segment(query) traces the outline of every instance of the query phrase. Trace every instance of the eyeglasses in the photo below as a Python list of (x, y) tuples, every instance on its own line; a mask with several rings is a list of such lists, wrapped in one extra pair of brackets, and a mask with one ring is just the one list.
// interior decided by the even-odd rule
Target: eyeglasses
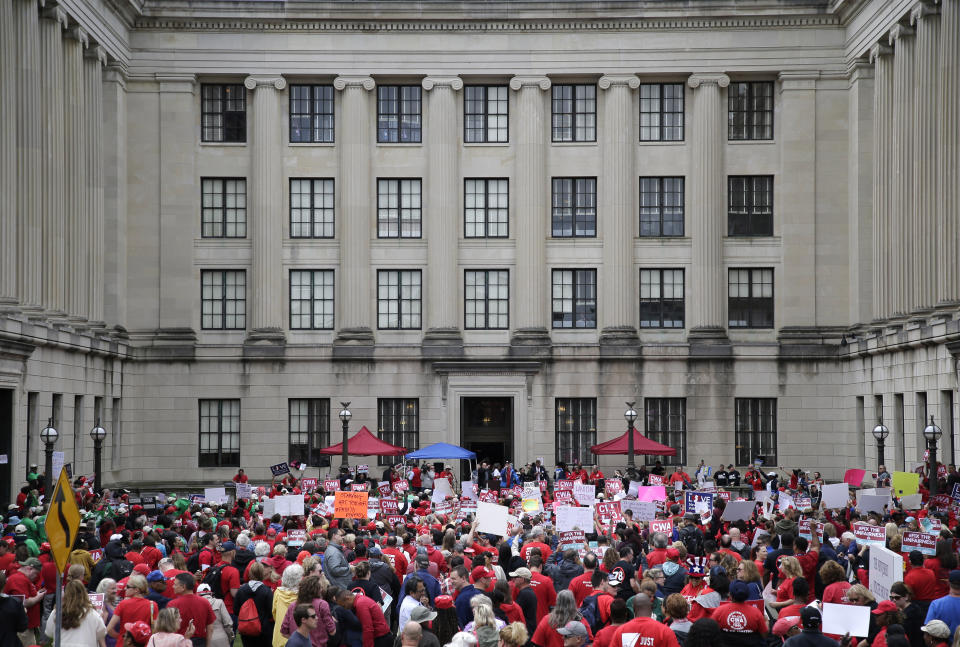
[(891, 601), (897, 601), (901, 599), (905, 596), (896, 595), (894, 594), (890, 594), (889, 597)]

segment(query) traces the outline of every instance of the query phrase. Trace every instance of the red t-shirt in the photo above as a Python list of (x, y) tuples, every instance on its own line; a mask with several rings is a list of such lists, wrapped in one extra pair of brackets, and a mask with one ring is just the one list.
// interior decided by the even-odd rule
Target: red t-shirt
[(587, 571), (579, 575), (572, 579), (568, 587), (575, 597), (577, 607), (579, 608), (585, 598), (593, 593), (593, 587), (591, 582), (593, 571)]
[[(537, 620), (538, 622), (545, 616), (549, 614), (551, 608), (555, 605), (557, 596), (552, 579), (539, 573), (533, 572), (530, 584), (537, 598)], [(548, 647), (546, 646), (541, 644), (541, 647)]]
[(846, 581), (842, 581), (838, 582), (835, 582), (825, 587), (822, 601), (826, 603), (846, 604), (845, 599), (846, 592), (852, 585)]
[(545, 544), (541, 542), (529, 542), (531, 543), (524, 544), (521, 550), (521, 556), (526, 562), (529, 558), (529, 552), (532, 548), (536, 547), (540, 549), (542, 558), (544, 564), (548, 563), (548, 559), (552, 553), (551, 549)]
[(631, 620), (617, 628), (608, 644), (612, 647), (644, 647), (650, 645), (658, 647), (679, 647), (679, 643), (673, 631), (667, 626), (649, 617), (642, 617)]
[(795, 604), (797, 603), (786, 606), (780, 609), (778, 615), (778, 619), (794, 616), (800, 616), (800, 611), (807, 605), (803, 604)]
[[(122, 628), (124, 624), (140, 621), (144, 622), (151, 626), (153, 622), (157, 617), (159, 609), (156, 603), (145, 598), (133, 597), (122, 600), (116, 607), (114, 611), (114, 616), (120, 616), (119, 627)], [(122, 634), (122, 630), (117, 632)]]
[(949, 594), (949, 582), (948, 584), (949, 571), (943, 568), (938, 558), (932, 557), (924, 561), (923, 567), (933, 571), (937, 579), (937, 591), (936, 598), (943, 597)]
[[(16, 595), (23, 596), (24, 600), (36, 596), (38, 591), (37, 587), (24, 574), (17, 570), (8, 577), (3, 592), (11, 596)], [(28, 628), (33, 629), (40, 626), (43, 603), (39, 602), (26, 609), (26, 613), (28, 618)]]
[(223, 593), (225, 606), (228, 612), (232, 615), (234, 614), (233, 603), (234, 597), (230, 590), (241, 586), (239, 570), (233, 566), (224, 566), (221, 572), (221, 589)]
[(623, 625), (610, 625), (602, 628), (595, 635), (592, 647), (619, 647), (618, 645), (614, 645), (610, 642), (615, 632)]
[(904, 583), (911, 587), (914, 599), (918, 601), (927, 602), (937, 599), (938, 587), (937, 577), (934, 572), (929, 569), (921, 567), (913, 567), (904, 574)]
[(176, 569), (171, 569), (164, 572), (163, 574), (166, 580), (166, 588), (164, 594), (165, 597), (172, 599), (176, 597), (173, 588), (174, 581), (177, 575), (182, 573), (186, 573), (188, 572)]
[(156, 570), (158, 562), (162, 559), (163, 555), (157, 548), (150, 546), (145, 546), (142, 550), (140, 554), (147, 564), (152, 570)]
[(655, 548), (646, 557), (648, 568), (656, 568), (666, 561), (666, 548)]
[(193, 593), (175, 597), (166, 606), (176, 608), (180, 611), (181, 623), (178, 633), (185, 634), (190, 620), (194, 621), (194, 638), (206, 638), (207, 625), (214, 623), (215, 617), (210, 603), (202, 597)]
[(755, 633), (761, 635), (766, 635), (768, 631), (768, 626), (762, 613), (755, 606), (734, 602), (727, 602), (716, 608), (712, 617), (720, 626), (721, 630), (728, 633)]

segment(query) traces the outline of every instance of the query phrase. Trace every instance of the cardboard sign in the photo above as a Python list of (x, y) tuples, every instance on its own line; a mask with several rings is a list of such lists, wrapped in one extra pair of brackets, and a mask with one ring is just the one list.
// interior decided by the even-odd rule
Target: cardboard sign
[(368, 514), (368, 493), (352, 491), (349, 492), (339, 491), (335, 493), (334, 508), (334, 518), (349, 518), (360, 519), (367, 518)]
[(923, 505), (921, 493), (902, 497), (900, 502), (903, 510), (918, 510), (922, 508)]
[(890, 499), (889, 495), (882, 494), (878, 495), (872, 494), (866, 494), (862, 491), (858, 493), (857, 502), (857, 506), (861, 512), (874, 512), (883, 513), (885, 509), (890, 503)]
[(660, 475), (650, 474), (647, 479), (648, 485), (653, 486), (657, 486), (657, 485), (661, 486), (665, 485), (664, 477)]
[(638, 501), (666, 501), (667, 499), (666, 488), (662, 485), (656, 485), (654, 486), (639, 486), (637, 489), (636, 497)]
[[(869, 589), (878, 601), (889, 600), (889, 590), (893, 583), (903, 580), (903, 558), (899, 553), (895, 553), (880, 545), (871, 547), (869, 554)], [(865, 609), (868, 607), (846, 607), (850, 608), (861, 608)]]
[(302, 495), (286, 495), (273, 498), (276, 507), (275, 512), (284, 516), (300, 516), (304, 514), (304, 502)]
[(915, 473), (907, 472), (894, 472), (892, 476), (892, 489), (895, 496), (902, 497), (917, 494), (919, 490), (919, 485), (920, 475)]
[(398, 514), (399, 504), (396, 499), (386, 498), (381, 498), (379, 501), (381, 515), (387, 516), (388, 515), (394, 515)]
[(337, 492), (340, 488), (340, 481), (335, 479), (325, 479), (323, 482), (323, 489), (327, 492)]
[(591, 508), (584, 507), (564, 506), (556, 510), (556, 525), (558, 532), (576, 530), (582, 530), (585, 532), (593, 532), (593, 512)]
[(807, 518), (803, 518), (798, 524), (798, 535), (807, 539), (812, 540), (812, 532), (815, 528), (818, 538), (822, 543), (825, 524), (820, 522), (817, 522)]
[(559, 544), (560, 550), (575, 549), (579, 549), (585, 545), (585, 535), (584, 531), (578, 530), (573, 531), (565, 531), (559, 533)]
[(350, 491), (355, 492), (368, 492), (368, 487), (366, 483), (351, 483), (350, 486)]
[(306, 542), (307, 534), (305, 529), (292, 529), (287, 532), (287, 544), (291, 546), (301, 546)]
[(856, 538), (857, 542), (861, 544), (865, 543), (873, 547), (884, 547), (885, 543), (886, 535), (884, 526), (873, 526), (863, 523), (858, 523), (853, 526), (853, 532)]
[(399, 524), (405, 524), (405, 517), (401, 515), (390, 515), (385, 517), (386, 522), (389, 526), (393, 527)]
[(286, 461), (281, 463), (270, 466), (271, 473), (274, 477), (290, 473), (289, 465)]
[(730, 501), (726, 506), (721, 517), (722, 520), (731, 521), (743, 520), (745, 521), (751, 519), (756, 508), (756, 502), (752, 501)]
[(655, 520), (649, 522), (649, 529), (651, 533), (657, 532), (665, 534), (669, 539), (672, 535), (673, 531), (673, 521), (669, 519), (665, 520)]
[(556, 480), (556, 491), (565, 491), (567, 490), (572, 491), (574, 487), (575, 481), (567, 479)]
[(606, 494), (611, 497), (618, 493), (623, 492), (623, 486), (622, 482), (618, 479), (607, 479), (604, 484), (604, 490)]
[(382, 481), (378, 483), (377, 489), (379, 492), (381, 497), (388, 497), (392, 493), (392, 489), (391, 485), (389, 481)]
[(302, 478), (301, 481), (301, 490), (306, 491), (312, 490), (316, 488), (318, 484), (318, 478)]
[(235, 495), (238, 500), (243, 499), (250, 499), (252, 495), (252, 486), (248, 483), (237, 483), (235, 490)]
[(936, 555), (936, 546), (938, 535), (924, 532), (908, 531), (903, 533), (902, 538), (902, 545), (901, 552), (908, 553), (913, 550), (917, 550), (926, 555)]
[(702, 514), (705, 510), (712, 512), (713, 507), (714, 493), (710, 493), (699, 491), (687, 491), (685, 494), (685, 506), (684, 508), (686, 513)]
[(826, 509), (846, 508), (849, 498), (849, 491), (848, 484), (844, 482), (845, 483), (829, 484), (822, 486), (822, 506)]
[(409, 482), (405, 480), (402, 480), (394, 482), (393, 487), (394, 491), (400, 493), (408, 491), (410, 486)]
[(226, 503), (228, 499), (224, 488), (205, 488), (204, 498), (207, 503)]
[(447, 496), (455, 496), (450, 483), (450, 481), (446, 478), (436, 478), (434, 485), (434, 490), (431, 494), (431, 502), (436, 503), (444, 501)]
[(477, 531), (492, 534), (503, 537), (507, 535), (507, 522), (510, 515), (508, 507), (482, 501), (478, 501), (477, 508)]

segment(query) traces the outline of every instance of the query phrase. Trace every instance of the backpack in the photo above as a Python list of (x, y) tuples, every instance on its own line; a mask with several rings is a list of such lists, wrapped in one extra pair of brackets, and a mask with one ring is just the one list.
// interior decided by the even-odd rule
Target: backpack
[(214, 596), (219, 599), (224, 599), (224, 594), (221, 581), (222, 572), (226, 564), (221, 563), (221, 564), (208, 568), (203, 574), (202, 583), (209, 585)]
[(201, 551), (199, 551), (189, 556), (186, 562), (186, 567), (187, 571), (191, 573), (195, 573), (200, 570), (199, 556)]
[(594, 594), (589, 596), (584, 599), (579, 611), (584, 620), (589, 624), (591, 631), (595, 634), (599, 629), (603, 627), (603, 623), (600, 616), (600, 612), (598, 602), (598, 595)]
[(122, 559), (120, 560), (111, 560), (110, 564), (104, 573), (104, 577), (108, 577), (114, 579), (115, 581), (119, 581), (130, 576), (133, 571), (133, 563), (128, 560)]
[(679, 537), (680, 541), (684, 544), (687, 549), (688, 554), (692, 556), (703, 554), (703, 536), (696, 527), (687, 526), (680, 530)]
[(253, 597), (246, 600), (241, 607), (238, 616), (238, 630), (241, 635), (248, 636), (260, 636), (262, 629), (259, 614)]

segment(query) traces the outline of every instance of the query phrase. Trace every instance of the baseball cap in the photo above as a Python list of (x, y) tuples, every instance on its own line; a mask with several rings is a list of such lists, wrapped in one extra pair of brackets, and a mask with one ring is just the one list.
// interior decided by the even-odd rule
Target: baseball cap
[(786, 616), (788, 617), (781, 618), (777, 620), (772, 629), (772, 633), (777, 636), (782, 638), (786, 636), (787, 632), (792, 628), (799, 625), (801, 621), (800, 616)]
[(485, 578), (491, 578), (495, 577), (495, 572), (482, 566), (476, 566), (471, 572), (471, 581), (475, 582), (480, 579)]
[(221, 553), (228, 552), (236, 550), (236, 547), (233, 541), (226, 541), (221, 544)]
[(196, 592), (197, 594), (212, 593), (212, 588), (209, 584), (203, 583), (197, 587)]
[(438, 595), (434, 600), (434, 605), (436, 609), (450, 609), (454, 607), (453, 597), (448, 595)]
[(802, 609), (800, 616), (803, 628), (812, 629), (820, 627), (822, 621), (822, 617), (820, 611), (813, 607), (807, 606)]
[(422, 606), (417, 606), (410, 612), (410, 620), (417, 623), (432, 621), (437, 617), (437, 612)]
[(888, 612), (897, 611), (897, 607), (895, 603), (889, 600), (882, 600), (878, 605), (876, 609), (872, 610), (872, 614), (877, 615)]
[(515, 571), (508, 573), (509, 577), (517, 577), (524, 578), (529, 580), (532, 579), (532, 572), (528, 568), (524, 567), (518, 567)]
[(950, 628), (946, 623), (940, 620), (933, 620), (921, 627), (921, 631), (929, 634), (935, 638), (942, 639), (950, 638)]
[(136, 621), (136, 622), (124, 624), (124, 630), (132, 636), (137, 643), (143, 644), (151, 637), (151, 631), (149, 625), (143, 621)]
[(666, 551), (666, 557), (669, 559), (677, 559), (680, 557), (680, 553), (678, 549), (670, 547)]
[(133, 571), (140, 574), (144, 575), (145, 577), (149, 575), (150, 569), (147, 564), (138, 564), (134, 566)]
[(369, 548), (368, 555), (370, 557), (378, 557), (382, 556), (382, 551), (378, 545), (374, 544)]
[(581, 621), (573, 620), (562, 627), (557, 629), (557, 633), (563, 636), (568, 636), (587, 637), (588, 635), (587, 629)]
[(741, 602), (747, 600), (750, 594), (749, 588), (746, 582), (739, 580), (735, 580), (729, 584), (729, 597), (735, 601)]
[(34, 557), (30, 557), (25, 560), (19, 562), (20, 566), (31, 567), (37, 569), (41, 569), (43, 565), (40, 560)]
[(960, 585), (960, 569), (955, 569), (950, 571), (949, 576), (949, 583), (953, 585)]
[(146, 578), (148, 582), (161, 582), (165, 581), (165, 578), (161, 571), (155, 570), (149, 573)]
[(620, 568), (615, 568), (608, 576), (608, 583), (612, 586), (619, 587), (623, 583), (624, 579), (624, 571)]

